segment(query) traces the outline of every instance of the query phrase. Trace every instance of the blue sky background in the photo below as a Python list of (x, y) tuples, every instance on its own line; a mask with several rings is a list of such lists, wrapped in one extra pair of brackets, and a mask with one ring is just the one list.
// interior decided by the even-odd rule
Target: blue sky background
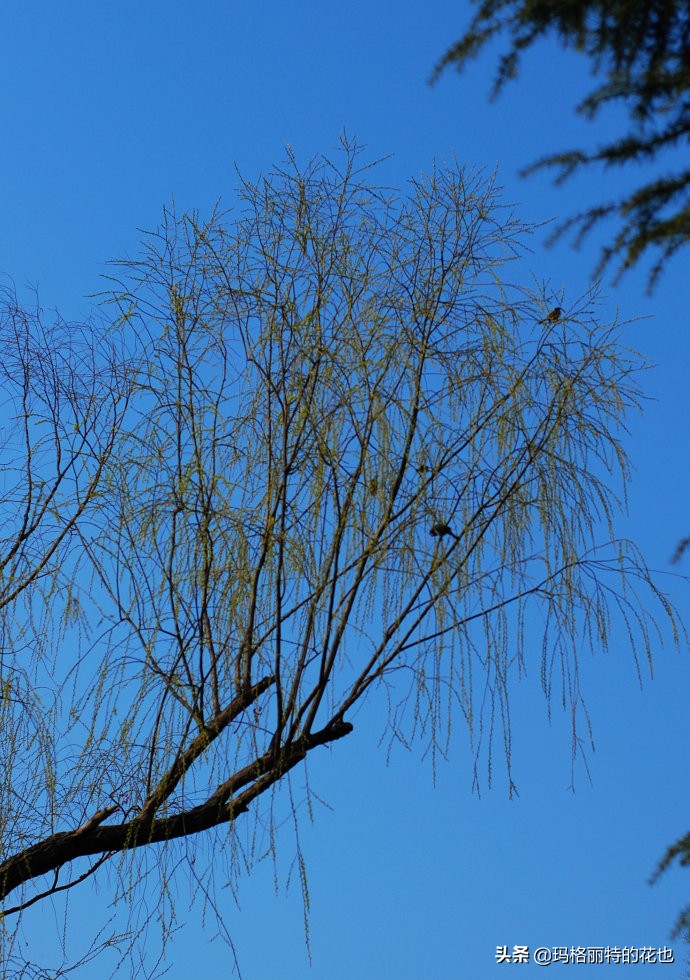
[[(137, 252), (142, 229), (155, 227), (173, 195), (179, 210), (234, 204), (235, 164), (250, 180), (283, 160), (286, 140), (301, 160), (334, 150), (342, 128), (368, 146), (371, 159), (393, 153), (377, 177), (397, 186), (456, 153), (459, 161), (497, 171), (504, 198), (529, 223), (567, 216), (632, 183), (627, 175), (589, 175), (555, 190), (543, 174), (521, 181), (516, 171), (544, 153), (604, 138), (618, 122), (614, 112), (594, 126), (574, 117), (572, 108), (589, 83), (587, 62), (547, 42), (527, 57), (519, 80), (493, 106), (486, 103), (495, 59), (485, 55), (461, 77), (449, 71), (433, 89), (426, 84), (434, 64), (470, 20), (470, 4), (433, 0), (326, 5), (315, 2), (75, 2), (59, 4), (29, 1), (5, 6), (0, 33), (0, 133), (0, 272), (12, 278), (23, 299), (37, 285), (42, 304), (73, 320), (87, 315), (110, 259)], [(306, 953), (301, 892), (296, 871), (285, 894), (295, 843), (289, 822), (284, 828), (278, 889), (268, 860), (239, 881), (237, 904), (229, 890), (218, 891), (243, 977), (392, 978), (534, 976), (536, 966), (496, 966), (496, 945), (664, 945), (681, 906), (690, 902), (690, 872), (674, 869), (652, 888), (647, 881), (667, 846), (690, 829), (687, 696), (690, 671), (688, 651), (658, 646), (653, 680), (641, 687), (623, 635), (610, 654), (581, 664), (597, 750), (588, 759), (593, 784), (580, 764), (571, 783), (569, 721), (556, 707), (549, 725), (536, 669), (514, 691), (514, 769), (520, 795), (511, 802), (500, 766), (491, 790), (473, 797), (471, 759), (460, 724), (455, 732), (451, 759), (438, 767), (434, 788), (430, 763), (398, 748), (388, 760), (380, 741), (386, 704), (373, 700), (355, 719), (355, 734), (318, 754), (309, 767), (311, 785), (324, 802), (311, 825), (303, 801), (301, 843), (308, 869), (312, 966)], [(690, 396), (688, 369), (689, 248), (672, 263), (652, 297), (645, 295), (646, 269), (637, 269), (615, 287), (605, 279), (608, 315), (646, 318), (624, 328), (626, 339), (658, 366), (643, 379), (650, 400), (642, 417), (632, 419), (627, 445), (635, 468), (628, 515), (620, 519), (619, 531), (636, 539), (664, 586), (687, 613), (687, 590), (669, 560), (679, 538), (690, 533), (688, 439)], [(233, 960), (210, 918), (205, 927), (179, 884), (179, 913), (188, 922), (168, 951), (171, 976), (232, 975)], [(573, 301), (587, 289), (601, 237), (593, 236), (579, 253), (564, 244), (546, 251), (541, 231), (530, 240), (533, 274)], [(69, 900), (77, 944), (109, 893), (105, 884)], [(61, 909), (42, 905), (27, 916), (25, 940), (38, 960)], [(589, 968), (592, 975), (681, 976), (685, 947), (676, 940), (677, 966)], [(86, 968), (79, 977), (105, 977), (115, 961)], [(295, 800), (305, 799), (299, 772), (292, 780)]]

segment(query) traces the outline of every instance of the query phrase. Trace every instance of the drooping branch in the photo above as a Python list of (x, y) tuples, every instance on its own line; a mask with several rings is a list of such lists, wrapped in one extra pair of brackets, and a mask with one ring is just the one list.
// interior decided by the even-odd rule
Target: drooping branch
[[(460, 71), (490, 43), (501, 37), (508, 41), (508, 50), (499, 57), (492, 93), (493, 98), (518, 74), (522, 57), (531, 46), (548, 36), (555, 36), (561, 45), (587, 55), (599, 83), (578, 105), (576, 111), (590, 120), (610, 104), (617, 104), (629, 122), (626, 130), (593, 152), (574, 150), (547, 154), (522, 172), (552, 167), (558, 184), (580, 168), (600, 164), (607, 168), (642, 162), (651, 167), (666, 151), (686, 144), (690, 130), (690, 75), (687, 69), (690, 52), (687, 4), (678, 0), (656, 3), (645, 0), (582, 0), (566, 3), (555, 0), (476, 0), (477, 11), (464, 34), (440, 59), (431, 78), (432, 84), (451, 65)], [(669, 174), (658, 171), (633, 191), (613, 201), (595, 205), (559, 224), (550, 242), (575, 229), (576, 246), (602, 219), (617, 218), (620, 224), (610, 243), (603, 248), (595, 276), (612, 261), (618, 261), (617, 278), (651, 249), (660, 257), (653, 263), (648, 280), (651, 291), (670, 256), (690, 241), (689, 199), (690, 171), (681, 165)]]

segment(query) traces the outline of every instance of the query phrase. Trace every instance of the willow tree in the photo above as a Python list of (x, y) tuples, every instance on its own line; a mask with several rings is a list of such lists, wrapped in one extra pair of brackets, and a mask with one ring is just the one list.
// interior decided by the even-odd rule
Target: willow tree
[[(339, 164), (317, 159), (301, 169), (294, 159), (258, 183), (241, 182), (238, 215), (214, 213), (208, 221), (169, 212), (135, 259), (115, 264), (110, 341), (118, 344), (130, 397), (107, 454), (97, 452), (86, 411), (53, 430), (53, 452), (77, 443), (101, 460), (94, 491), (70, 484), (65, 499), (49, 504), (56, 535), (72, 513), (67, 555), (35, 552), (36, 575), (19, 580), (5, 607), (23, 628), (5, 635), (3, 729), (18, 733), (3, 743), (2, 874), (7, 971), (19, 956), (10, 924), (48, 898), (109, 870), (130, 908), (136, 909), (146, 853), (164, 884), (178, 862), (230, 854), (242, 823), (260, 815), (270, 823), (272, 790), (300, 773), (311, 750), (345, 739), (330, 755), (336, 766), (353, 735), (352, 710), (365, 698), (381, 698), (393, 738), (417, 736), (443, 752), (453, 712), (464, 718), (476, 753), (476, 779), (489, 741), (502, 735), (511, 789), (509, 689), (515, 672), (538, 671), (547, 699), (555, 683), (572, 713), (574, 745), (580, 737), (578, 652), (607, 648), (616, 616), (625, 619), (634, 657), (652, 652), (640, 590), (662, 601), (632, 545), (615, 539), (612, 522), (628, 469), (618, 437), (626, 410), (636, 406), (635, 355), (618, 345), (615, 325), (598, 323), (592, 296), (550, 315), (553, 298), (503, 282), (504, 263), (519, 253), (526, 228), (498, 204), (492, 182), (453, 166), (412, 182), (406, 197), (373, 185), (354, 145), (344, 142)], [(49, 677), (55, 706), (28, 731), (23, 708)], [(3, 501), (17, 516), (31, 497), (31, 480)], [(31, 408), (18, 403), (14, 418), (19, 433), (31, 427)], [(33, 613), (37, 604), (62, 629), (49, 636)], [(28, 438), (20, 471), (34, 464)], [(542, 625), (541, 647), (535, 646), (534, 621)], [(96, 385), (87, 406), (104, 401)]]

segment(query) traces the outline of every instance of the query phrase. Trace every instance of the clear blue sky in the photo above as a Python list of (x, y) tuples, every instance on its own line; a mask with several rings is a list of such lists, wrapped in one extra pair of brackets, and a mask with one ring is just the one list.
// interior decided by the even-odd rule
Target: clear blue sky
[[(586, 64), (546, 43), (526, 59), (521, 77), (495, 105), (486, 104), (493, 61), (485, 57), (462, 77), (449, 72), (434, 89), (426, 85), (432, 66), (469, 20), (469, 4), (440, 0), (342, 4), (157, 0), (59, 4), (29, 0), (4, 7), (1, 35), (0, 269), (26, 298), (26, 285), (38, 285), (43, 305), (73, 319), (86, 315), (108, 259), (137, 252), (141, 229), (154, 227), (173, 195), (178, 208), (208, 210), (219, 197), (232, 206), (236, 164), (249, 179), (283, 160), (286, 140), (302, 160), (335, 147), (343, 126), (376, 156), (393, 153), (378, 175), (397, 185), (456, 152), (458, 160), (497, 171), (506, 199), (527, 222), (564, 217), (614, 191), (619, 179), (590, 177), (555, 190), (543, 175), (520, 181), (516, 171), (545, 152), (601, 137), (615, 116), (595, 128), (574, 117), (572, 107), (588, 81)], [(355, 719), (356, 731), (310, 764), (311, 786), (325, 802), (311, 825), (303, 804), (301, 841), (309, 877), (312, 966), (306, 953), (298, 874), (285, 894), (295, 841), (289, 822), (283, 829), (278, 896), (268, 861), (239, 881), (236, 904), (229, 890), (218, 892), (244, 978), (393, 978), (534, 976), (537, 966), (496, 966), (495, 946), (664, 945), (679, 908), (690, 901), (690, 871), (673, 870), (652, 888), (646, 882), (667, 845), (690, 829), (688, 651), (657, 647), (654, 679), (640, 687), (624, 636), (607, 657), (588, 658), (582, 666), (596, 746), (588, 760), (593, 784), (579, 765), (571, 792), (569, 725), (557, 705), (549, 725), (536, 669), (515, 690), (514, 761), (520, 797), (509, 801), (502, 769), (480, 800), (471, 794), (471, 758), (458, 724), (450, 760), (439, 766), (434, 788), (430, 764), (399, 749), (389, 759), (378, 743), (386, 704), (374, 701)], [(679, 538), (690, 533), (688, 482), (690, 249), (670, 266), (653, 297), (645, 296), (645, 269), (636, 270), (615, 287), (606, 281), (610, 315), (651, 317), (626, 328), (631, 343), (658, 365), (643, 381), (650, 398), (643, 417), (633, 419), (627, 444), (636, 470), (620, 532), (634, 537), (674, 598), (687, 609), (689, 600), (668, 561)], [(179, 909), (188, 922), (169, 949), (170, 977), (232, 975), (233, 958), (188, 903), (182, 892)], [(547, 251), (539, 233), (531, 239), (533, 273), (573, 299), (585, 291), (596, 256), (596, 238), (577, 253), (564, 244)], [(580, 976), (681, 976), (677, 966), (569, 968)], [(107, 893), (87, 888), (69, 904), (78, 937)], [(52, 928), (58, 913), (44, 906), (27, 917), (26, 939), (39, 957), (38, 936)], [(108, 976), (105, 966), (94, 965), (79, 977)], [(299, 773), (292, 781), (296, 800), (305, 799)]]

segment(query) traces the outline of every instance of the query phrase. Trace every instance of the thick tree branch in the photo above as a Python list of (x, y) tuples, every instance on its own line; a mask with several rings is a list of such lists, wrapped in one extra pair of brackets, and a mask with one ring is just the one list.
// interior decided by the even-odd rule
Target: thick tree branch
[[(94, 854), (113, 853), (193, 835), (235, 819), (240, 814), (246, 812), (253, 801), (304, 759), (313, 748), (342, 738), (353, 730), (352, 724), (335, 718), (320, 731), (306, 735), (282, 747), (277, 753), (268, 752), (241, 770), (220, 786), (204, 804), (170, 817), (143, 820), (140, 816), (116, 826), (101, 826), (100, 822), (113, 812), (112, 806), (100, 811), (77, 830), (57, 833), (15, 855), (0, 865), (0, 898), (4, 898), (19, 886), (42, 875), (58, 869), (68, 862)], [(233, 793), (245, 786), (249, 787), (237, 797), (231, 798)]]
[(146, 826), (163, 802), (168, 799), (184, 774), (229, 724), (252, 704), (274, 683), (274, 678), (269, 676), (263, 678), (249, 689), (242, 691), (229, 705), (207, 724), (186, 749), (180, 753), (171, 767), (159, 782), (154, 791), (145, 802), (136, 821)]

